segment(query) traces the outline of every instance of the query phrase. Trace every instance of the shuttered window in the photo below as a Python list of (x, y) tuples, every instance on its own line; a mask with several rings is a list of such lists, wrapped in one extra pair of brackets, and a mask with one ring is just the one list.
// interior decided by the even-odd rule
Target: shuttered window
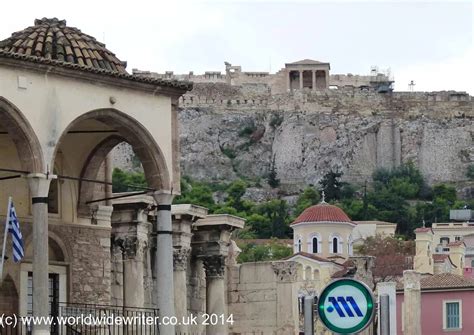
[(446, 328), (449, 329), (455, 329), (460, 328), (460, 313), (459, 302), (447, 302), (446, 305)]

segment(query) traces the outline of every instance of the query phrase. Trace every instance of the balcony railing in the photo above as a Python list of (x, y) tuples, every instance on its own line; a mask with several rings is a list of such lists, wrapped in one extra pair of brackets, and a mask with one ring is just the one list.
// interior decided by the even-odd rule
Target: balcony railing
[[(60, 303), (52, 309), (56, 314), (49, 319), (52, 321), (51, 328), (51, 335), (159, 335), (158, 324), (158, 309), (146, 308), (140, 308), (106, 305)], [(25, 325), (18, 319), (17, 326), (0, 325), (0, 335), (30, 335), (33, 327)]]

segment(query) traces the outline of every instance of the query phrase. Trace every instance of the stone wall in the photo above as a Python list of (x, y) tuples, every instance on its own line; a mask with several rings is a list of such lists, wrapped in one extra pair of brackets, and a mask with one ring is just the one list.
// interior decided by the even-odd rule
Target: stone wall
[(269, 262), (247, 263), (228, 267), (228, 312), (233, 315), (235, 323), (229, 329), (229, 333), (234, 335), (255, 334), (297, 334), (299, 327), (299, 318), (297, 304), (299, 286), (296, 262)]

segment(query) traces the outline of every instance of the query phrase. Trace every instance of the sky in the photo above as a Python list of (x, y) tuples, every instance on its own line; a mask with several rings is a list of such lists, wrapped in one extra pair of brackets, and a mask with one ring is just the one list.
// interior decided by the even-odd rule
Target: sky
[(287, 63), (307, 58), (331, 63), (331, 74), (369, 74), (371, 67), (376, 66), (382, 71), (389, 71), (395, 81), (395, 90), (407, 92), (409, 81), (415, 81), (415, 91), (456, 90), (474, 93), (473, 1), (399, 1), (395, 2), (381, 1), (277, 1), (254, 0), (250, 1), (187, 1), (183, 0), (165, 1), (83, 0), (79, 2), (61, 1), (5, 1), (1, 6), (0, 40), (7, 38), (14, 32), (32, 25), (35, 18), (54, 17), (67, 20), (67, 24), (75, 27), (105, 43), (120, 59), (128, 62), (127, 70), (131, 72), (133, 68), (158, 72), (172, 71), (179, 73), (214, 71), (225, 71), (224, 61), (241, 66), (243, 71), (277, 71)]

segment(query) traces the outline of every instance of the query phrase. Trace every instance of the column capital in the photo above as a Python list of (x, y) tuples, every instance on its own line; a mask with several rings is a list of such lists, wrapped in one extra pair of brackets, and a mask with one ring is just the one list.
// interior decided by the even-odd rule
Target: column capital
[(225, 268), (225, 257), (221, 255), (215, 255), (211, 256), (206, 256), (202, 258), (207, 278), (218, 278), (222, 279), (224, 278)]
[(187, 263), (191, 250), (190, 248), (182, 248), (178, 249), (174, 249), (173, 252), (173, 261), (174, 271), (185, 271), (187, 267)]
[(115, 239), (113, 245), (120, 248), (122, 252), (125, 259), (142, 259), (148, 246), (147, 242), (139, 239), (135, 236), (130, 236), (126, 237), (120, 237)]
[(165, 190), (154, 191), (153, 196), (154, 200), (159, 204), (157, 205), (171, 205), (173, 200), (174, 196), (171, 191)]
[(298, 265), (296, 262), (290, 261), (278, 261), (272, 263), (272, 267), (274, 272), (277, 276), (278, 280), (281, 282), (291, 282), (297, 280), (297, 271)]
[(32, 197), (47, 197), (49, 190), (49, 186), (52, 179), (56, 179), (58, 177), (52, 174), (36, 173), (31, 173), (26, 176), (31, 194)]

